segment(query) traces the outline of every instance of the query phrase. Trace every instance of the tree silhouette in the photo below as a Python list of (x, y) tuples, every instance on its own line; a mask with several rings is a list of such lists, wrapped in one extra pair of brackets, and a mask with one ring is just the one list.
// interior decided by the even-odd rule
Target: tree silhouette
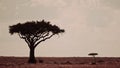
[(28, 21), (24, 23), (20, 24), (22, 23), (19, 23), (15, 25), (9, 26), (9, 32), (12, 36), (14, 33), (17, 33), (21, 39), (24, 39), (26, 43), (27, 43), (30, 50), (30, 53), (28, 62), (31, 63), (36, 63), (36, 60), (34, 54), (35, 49), (38, 44), (46, 40), (51, 38), (53, 36), (57, 34), (65, 32), (64, 29), (60, 29), (58, 26), (50, 24), (51, 23), (43, 20), (41, 21)]
[(97, 53), (90, 53), (87, 55), (93, 56), (93, 60), (92, 64), (96, 64), (96, 60), (95, 56), (99, 54)]

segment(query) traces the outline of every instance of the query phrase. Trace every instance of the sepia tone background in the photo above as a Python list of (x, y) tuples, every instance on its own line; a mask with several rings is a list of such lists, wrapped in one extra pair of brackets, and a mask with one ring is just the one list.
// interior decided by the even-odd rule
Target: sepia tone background
[(27, 45), (25, 41), (19, 38), (17, 34), (11, 36), (9, 33), (9, 26), (15, 24), (20, 23), (18, 22), (23, 23), (27, 21), (38, 20), (40, 20), (45, 19), (45, 20), (57, 25), (61, 28), (65, 29), (67, 31), (63, 34), (58, 35), (60, 36), (55, 36), (50, 39), (43, 42), (36, 48), (36, 52), (35, 54), (36, 56), (55, 57), (76, 57), (80, 56), (81, 57), (88, 56), (88, 53), (92, 52), (96, 52), (100, 55), (97, 56), (106, 57), (119, 57), (120, 55), (120, 6), (120, 0), (0, 0), (0, 56), (28, 56), (29, 52), (28, 46)]

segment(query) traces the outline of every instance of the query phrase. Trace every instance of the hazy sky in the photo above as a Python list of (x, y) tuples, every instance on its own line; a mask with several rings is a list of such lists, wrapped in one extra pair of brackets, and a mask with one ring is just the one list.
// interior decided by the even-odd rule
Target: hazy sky
[(0, 0), (0, 56), (28, 56), (29, 54), (29, 50), (27, 45), (25, 41), (19, 38), (17, 34), (11, 35), (9, 33), (9, 25), (11, 25), (16, 24), (20, 22), (21, 23), (28, 21), (35, 20), (40, 20), (45, 19), (45, 20), (57, 25), (61, 28), (65, 29), (67, 31), (63, 34), (58, 35), (60, 36), (55, 36), (50, 39), (43, 42), (37, 46), (35, 55), (38, 56), (54, 57), (57, 56), (64, 56), (71, 57), (69, 56), (75, 57), (80, 56), (85, 57), (83, 56), (88, 56), (88, 53), (95, 52), (96, 52), (100, 55), (97, 56), (101, 56), (105, 57), (107, 56), (120, 57), (120, 0)]

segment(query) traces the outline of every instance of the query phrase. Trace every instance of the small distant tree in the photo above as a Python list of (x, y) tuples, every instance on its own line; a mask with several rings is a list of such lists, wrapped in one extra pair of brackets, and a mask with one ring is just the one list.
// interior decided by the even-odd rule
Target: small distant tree
[(60, 33), (66, 32), (63, 30), (65, 29), (60, 29), (58, 26), (50, 24), (51, 23), (43, 20), (41, 21), (28, 21), (24, 23), (20, 24), (22, 23), (19, 23), (15, 25), (9, 26), (9, 33), (12, 34), (17, 33), (21, 39), (24, 39), (26, 43), (27, 43), (30, 50), (30, 53), (28, 62), (31, 63), (36, 63), (36, 60), (34, 54), (35, 49), (38, 45), (39, 44), (44, 41), (51, 38), (51, 37)]
[(90, 53), (87, 55), (93, 56), (93, 60), (92, 64), (96, 64), (96, 60), (95, 56), (99, 54), (97, 53)]

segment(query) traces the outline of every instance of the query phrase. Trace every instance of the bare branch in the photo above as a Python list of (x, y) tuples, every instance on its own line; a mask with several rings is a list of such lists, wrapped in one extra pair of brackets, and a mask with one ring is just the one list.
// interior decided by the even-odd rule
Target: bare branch
[(25, 41), (28, 45), (29, 48), (30, 46), (30, 41), (27, 39), (30, 39), (26, 37), (28, 36), (22, 36), (19, 32), (18, 34), (20, 38), (25, 40)]
[(41, 39), (41, 38), (45, 38), (45, 37), (49, 36), (49, 32), (44, 32), (44, 33), (37, 37), (34, 37), (33, 42), (34, 40), (34, 43)]
[(24, 35), (23, 37), (19, 32), (18, 34), (21, 39), (25, 39)]
[(30, 43), (27, 39), (26, 37), (25, 39), (26, 43), (27, 43), (29, 48), (30, 48)]
[(40, 43), (48, 39), (49, 39), (54, 35), (56, 34), (53, 34), (48, 37), (44, 38), (38, 42), (34, 45), (34, 48)]
[(43, 38), (49, 35), (49, 32), (45, 33), (47, 34), (43, 34), (42, 38)]

